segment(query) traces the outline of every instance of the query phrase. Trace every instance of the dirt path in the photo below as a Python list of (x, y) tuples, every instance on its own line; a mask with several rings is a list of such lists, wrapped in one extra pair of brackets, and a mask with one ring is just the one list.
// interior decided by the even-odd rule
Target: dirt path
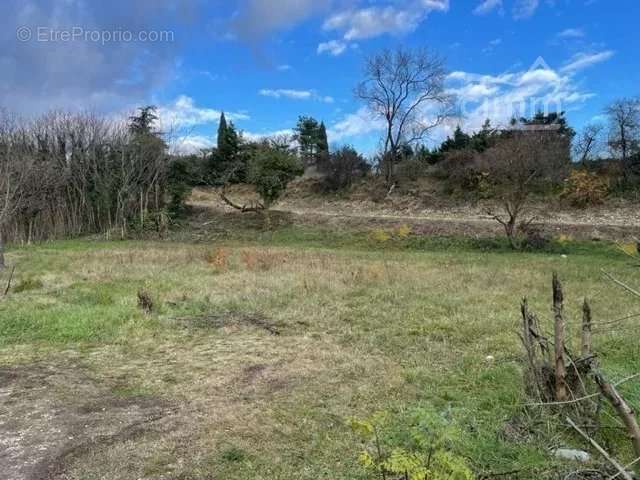
[[(503, 235), (502, 227), (480, 206), (465, 206), (424, 209), (398, 208), (391, 205), (378, 205), (369, 201), (357, 202), (352, 201), (288, 198), (278, 204), (272, 211), (286, 218), (292, 223), (306, 225), (319, 225), (331, 228), (347, 228), (359, 230), (379, 228), (393, 228), (405, 224), (411, 227), (413, 233), (421, 235), (481, 237)], [(540, 219), (536, 226), (542, 232), (551, 236), (565, 235), (582, 240), (607, 240), (623, 241), (640, 238), (640, 218), (634, 205), (623, 205), (619, 207), (604, 207), (587, 210), (560, 210), (551, 205), (537, 207), (537, 215)], [(220, 201), (214, 190), (198, 190), (190, 202), (193, 206), (211, 211), (230, 213), (235, 211)], [(236, 195), (241, 203), (250, 199), (244, 191)]]
[[(503, 231), (501, 226), (495, 220), (488, 218), (460, 218), (448, 219), (412, 216), (376, 215), (354, 215), (320, 212), (309, 210), (279, 211), (297, 216), (296, 223), (308, 223), (341, 226), (347, 226), (358, 229), (371, 228), (391, 228), (406, 224), (411, 227), (413, 233), (421, 235), (448, 236), (463, 236), (482, 237), (502, 235)], [(625, 241), (640, 237), (640, 227), (633, 225), (575, 223), (554, 221), (535, 225), (543, 233), (553, 236), (566, 235), (576, 239), (585, 240), (604, 240)]]

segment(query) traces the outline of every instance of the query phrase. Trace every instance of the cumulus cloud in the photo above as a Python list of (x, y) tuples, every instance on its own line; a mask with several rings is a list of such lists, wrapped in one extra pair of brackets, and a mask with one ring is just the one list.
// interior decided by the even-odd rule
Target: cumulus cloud
[(474, 9), (473, 13), (476, 15), (484, 15), (497, 9), (501, 9), (503, 6), (503, 0), (484, 0)]
[(378, 117), (373, 117), (366, 107), (362, 107), (355, 112), (348, 114), (342, 119), (330, 127), (327, 131), (328, 138), (333, 142), (339, 142), (348, 139), (361, 136), (380, 131), (384, 129), (384, 122)]
[(208, 150), (215, 146), (215, 138), (201, 135), (188, 135), (179, 137), (170, 142), (170, 153), (182, 155), (196, 154), (204, 150)]
[(286, 98), (296, 100), (314, 100), (326, 103), (333, 103), (334, 101), (333, 97), (319, 95), (316, 91), (312, 90), (277, 89), (261, 89), (258, 93), (262, 96), (270, 97), (279, 99), (282, 98)]
[(467, 130), (478, 130), (487, 118), (496, 126), (507, 125), (512, 117), (530, 116), (540, 109), (549, 111), (568, 110), (579, 107), (587, 100), (593, 97), (593, 93), (582, 90), (572, 74), (563, 70), (557, 71), (549, 68), (540, 58), (531, 69), (494, 75), (483, 75), (459, 71), (451, 73), (447, 80), (450, 92), (458, 97)]
[[(181, 130), (201, 125), (209, 124), (218, 122), (221, 114), (221, 110), (197, 106), (191, 97), (184, 95), (180, 95), (174, 102), (158, 107), (158, 116), (163, 130)], [(225, 116), (230, 120), (246, 120), (250, 118), (246, 113), (225, 112)]]
[(325, 21), (323, 28), (326, 30), (339, 30), (344, 31), (344, 40), (351, 40), (368, 38), (378, 36), (386, 33), (397, 34), (410, 32), (416, 29), (422, 18), (422, 12), (413, 10), (406, 10), (398, 9), (392, 6), (385, 7), (372, 7), (356, 10), (342, 12), (334, 15)]
[(347, 44), (341, 41), (337, 40), (332, 40), (330, 41), (321, 43), (318, 45), (317, 52), (318, 54), (327, 53), (333, 56), (337, 56), (343, 53), (347, 49)]

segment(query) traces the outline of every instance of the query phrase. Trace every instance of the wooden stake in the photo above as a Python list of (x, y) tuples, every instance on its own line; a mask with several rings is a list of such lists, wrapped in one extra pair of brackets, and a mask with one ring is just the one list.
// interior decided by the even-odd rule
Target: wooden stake
[(554, 328), (555, 344), (555, 387), (556, 401), (562, 402), (568, 400), (566, 380), (566, 368), (564, 356), (565, 344), (564, 336), (565, 330), (563, 315), (563, 297), (562, 286), (558, 278), (557, 273), (554, 273), (552, 285), (553, 291), (553, 306), (555, 330)]
[(591, 356), (592, 352), (592, 320), (591, 309), (587, 299), (585, 297), (583, 305), (582, 332), (582, 345), (581, 352), (582, 358), (587, 358)]
[(10, 290), (12, 281), (15, 271), (15, 265), (14, 265), (10, 273), (10, 274), (6, 288), (5, 288), (3, 296), (7, 296)]

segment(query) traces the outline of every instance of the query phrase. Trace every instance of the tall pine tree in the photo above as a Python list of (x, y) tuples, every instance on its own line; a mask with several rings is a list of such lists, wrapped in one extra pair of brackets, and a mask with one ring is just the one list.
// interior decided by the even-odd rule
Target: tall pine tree
[(295, 128), (296, 133), (295, 138), (299, 145), (299, 149), (303, 163), (306, 168), (315, 164), (316, 156), (318, 149), (318, 140), (319, 126), (317, 120), (312, 117), (300, 116), (297, 124)]

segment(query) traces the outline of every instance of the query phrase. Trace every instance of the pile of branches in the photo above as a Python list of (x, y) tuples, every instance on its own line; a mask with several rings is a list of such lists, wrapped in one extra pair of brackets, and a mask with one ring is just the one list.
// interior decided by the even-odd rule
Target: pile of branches
[[(627, 480), (633, 480), (633, 475), (627, 470), (632, 467), (640, 474), (640, 429), (634, 411), (618, 390), (619, 385), (639, 376), (635, 375), (613, 384), (599, 368), (596, 354), (593, 350), (592, 334), (593, 330), (592, 311), (586, 298), (582, 310), (582, 323), (579, 354), (572, 352), (567, 345), (565, 334), (566, 326), (562, 285), (555, 273), (552, 282), (553, 298), (553, 321), (554, 325), (553, 338), (549, 338), (544, 334), (537, 316), (530, 310), (526, 298), (521, 303), (522, 328), (521, 337), (526, 356), (525, 383), (527, 394), (539, 403), (529, 405), (565, 408), (571, 413), (566, 417), (567, 424), (579, 433), (617, 471), (616, 478)], [(603, 399), (609, 403), (620, 419), (631, 441), (637, 460), (630, 465), (624, 466), (593, 439), (599, 424), (598, 418), (601, 412)], [(586, 424), (590, 426), (581, 428), (579, 424)], [(570, 417), (581, 420), (576, 421)]]

